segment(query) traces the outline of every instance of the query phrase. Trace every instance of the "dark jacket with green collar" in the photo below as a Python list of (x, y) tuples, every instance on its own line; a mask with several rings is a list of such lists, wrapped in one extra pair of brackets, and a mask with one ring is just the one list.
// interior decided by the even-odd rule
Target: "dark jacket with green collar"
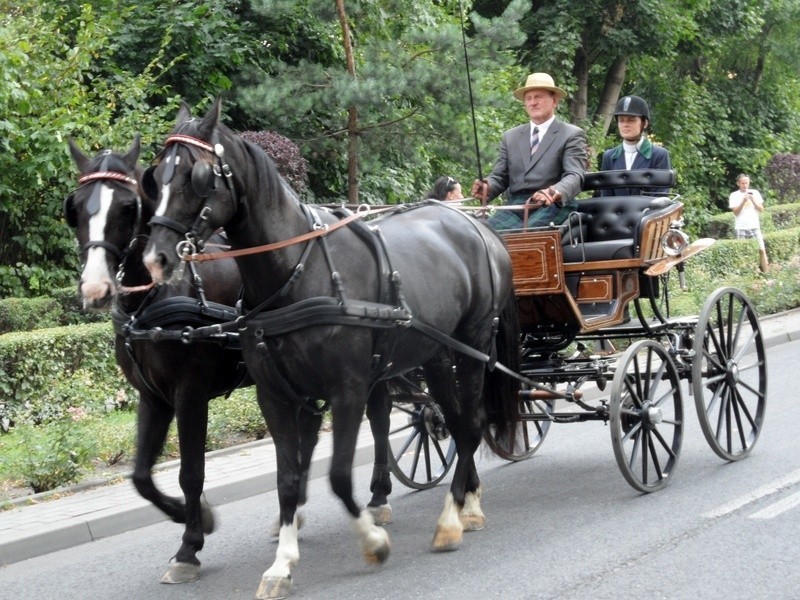
[[(672, 169), (668, 151), (662, 147), (651, 143), (646, 136), (636, 154), (631, 170), (644, 169)], [(601, 170), (625, 170), (626, 168), (623, 145), (621, 144), (604, 152), (601, 164)], [(642, 195), (663, 195), (669, 192), (669, 188), (650, 188), (646, 189), (634, 188), (620, 188), (600, 191), (602, 196), (614, 195), (619, 196)]]

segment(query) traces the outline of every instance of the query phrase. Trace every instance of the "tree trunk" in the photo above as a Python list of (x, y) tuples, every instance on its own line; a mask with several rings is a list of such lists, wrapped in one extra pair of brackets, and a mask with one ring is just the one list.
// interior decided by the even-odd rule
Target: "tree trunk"
[[(348, 111), (348, 193), (348, 203), (358, 204), (358, 150), (359, 146), (358, 115), (356, 106), (349, 106)], [(355, 81), (356, 75), (351, 36), (344, 5), (344, 0), (336, 0), (337, 11), (343, 35), (343, 40), (348, 73)]]
[(576, 51), (573, 67), (573, 72), (577, 85), (577, 89), (570, 102), (570, 119), (572, 123), (582, 123), (586, 121), (588, 108), (589, 63), (585, 50), (585, 45), (581, 45)]
[(604, 134), (607, 134), (613, 118), (613, 114), (616, 104), (619, 99), (627, 68), (628, 57), (619, 57), (614, 60), (607, 73), (604, 85), (599, 101), (594, 121), (595, 123), (602, 122)]

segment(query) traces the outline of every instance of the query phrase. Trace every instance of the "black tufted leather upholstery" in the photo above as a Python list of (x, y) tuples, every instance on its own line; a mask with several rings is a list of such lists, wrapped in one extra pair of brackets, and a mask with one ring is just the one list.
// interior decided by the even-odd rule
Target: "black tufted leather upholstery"
[[(640, 196), (608, 196), (606, 197), (595, 197), (578, 201), (581, 224), (580, 230), (583, 235), (584, 244), (570, 243), (569, 235), (562, 231), (564, 263), (582, 262), (585, 256), (586, 261), (612, 260), (630, 258), (636, 256), (640, 223), (645, 213), (663, 210), (670, 205), (669, 199)], [(578, 237), (576, 222), (573, 217), (573, 236)]]
[(651, 169), (639, 169), (635, 170), (614, 170), (584, 173), (583, 190), (595, 190), (632, 187), (639, 188), (671, 188), (675, 186), (676, 180), (675, 172), (671, 170)]

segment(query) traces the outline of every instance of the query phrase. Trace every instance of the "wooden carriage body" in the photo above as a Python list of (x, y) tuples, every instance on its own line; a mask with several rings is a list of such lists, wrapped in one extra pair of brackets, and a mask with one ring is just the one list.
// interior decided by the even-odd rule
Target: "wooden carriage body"
[[(640, 280), (648, 267), (670, 258), (662, 246), (662, 236), (681, 223), (683, 203), (667, 197), (639, 196), (599, 196), (578, 200), (578, 208), (562, 226), (503, 232), (513, 263), (515, 289), (523, 331), (546, 338), (550, 335), (559, 338), (621, 324), (628, 319), (627, 304), (641, 295)], [(588, 174), (584, 189), (599, 189), (604, 187), (653, 185), (668, 187), (674, 184), (674, 173), (670, 171), (615, 171)]]

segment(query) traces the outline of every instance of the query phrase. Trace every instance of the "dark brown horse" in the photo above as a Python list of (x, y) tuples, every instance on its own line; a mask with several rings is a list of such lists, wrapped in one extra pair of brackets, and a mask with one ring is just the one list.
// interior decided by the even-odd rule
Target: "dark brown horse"
[(290, 593), (292, 568), (299, 559), (296, 512), (301, 496), (298, 431), (309, 426), (307, 405), (321, 399), (330, 403), (333, 420), (333, 453), (329, 475), (332, 488), (352, 516), (363, 554), (369, 562), (383, 562), (389, 554), (389, 536), (353, 498), (352, 469), (356, 438), (366, 408), (387, 405), (385, 380), (422, 365), (431, 394), (441, 406), (459, 453), (453, 480), (432, 541), (435, 549), (453, 549), (460, 544), (464, 530), (483, 528), (484, 516), (480, 507), (480, 484), (474, 459), (488, 417), (501, 429), (513, 420), (517, 403), (514, 380), (489, 367), (495, 357), (517, 371), (519, 346), (510, 257), (501, 239), (480, 221), (435, 201), (407, 207), (363, 226), (358, 220), (343, 220), (333, 212), (303, 205), (278, 173), (269, 157), (259, 148), (239, 138), (220, 122), (219, 100), (203, 119), (192, 119), (185, 107), (156, 162), (145, 174), (143, 187), (159, 199), (144, 260), (153, 278), (158, 282), (171, 280), (184, 258), (190, 258), (216, 228), (225, 226), (234, 252), (270, 244), (272, 251), (237, 256), (243, 280), (246, 315), (240, 325), (243, 358), (256, 383), (259, 403), (271, 430), (277, 453), (281, 528), (275, 563), (263, 574), (257, 598), (280, 598)]

